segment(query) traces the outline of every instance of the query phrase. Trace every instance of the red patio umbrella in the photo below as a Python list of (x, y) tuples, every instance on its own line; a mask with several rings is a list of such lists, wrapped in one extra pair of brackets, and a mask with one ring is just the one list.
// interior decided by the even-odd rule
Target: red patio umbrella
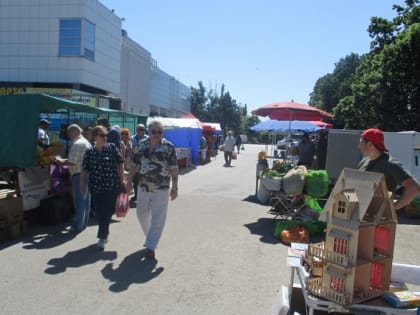
[(329, 128), (329, 129), (333, 128), (333, 124), (324, 122), (322, 121), (310, 121), (313, 123), (322, 128)]
[(292, 102), (281, 102), (269, 104), (256, 109), (257, 110), (252, 111), (252, 114), (260, 116), (268, 116), (272, 119), (281, 120), (293, 120), (318, 121), (322, 119), (330, 119), (334, 116), (320, 109), (304, 104), (302, 104), (291, 101)]

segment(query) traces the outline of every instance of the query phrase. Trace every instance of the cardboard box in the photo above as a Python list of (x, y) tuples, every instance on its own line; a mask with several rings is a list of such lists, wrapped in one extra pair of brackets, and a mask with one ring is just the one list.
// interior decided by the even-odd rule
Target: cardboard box
[(8, 224), (7, 220), (4, 219), (0, 219), (0, 242), (8, 239)]
[(23, 208), (22, 197), (6, 197), (8, 198), (4, 198), (0, 199), (0, 219), (5, 219), (7, 220), (9, 225), (14, 224), (21, 221), (23, 218)]
[(404, 291), (400, 291), (396, 292), (388, 292), (383, 295), (383, 298), (394, 307), (400, 308), (413, 307), (420, 306), (420, 292)]
[(10, 240), (11, 239), (15, 239), (21, 236), (23, 233), (22, 222), (14, 224), (13, 225), (9, 225), (8, 232)]
[(18, 174), (19, 186), (23, 199), (23, 210), (29, 210), (37, 208), (40, 206), (40, 201), (48, 196), (48, 192), (50, 189), (50, 178), (49, 167), (32, 167), (30, 168), (25, 168), (24, 171), (19, 171)]

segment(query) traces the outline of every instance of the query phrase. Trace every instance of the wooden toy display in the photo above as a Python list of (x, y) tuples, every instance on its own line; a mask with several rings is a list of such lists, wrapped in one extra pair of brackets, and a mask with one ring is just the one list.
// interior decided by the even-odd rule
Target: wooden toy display
[(310, 244), (303, 259), (304, 264), (312, 271), (312, 276), (307, 279), (306, 288), (310, 294), (330, 300), (341, 305), (348, 305), (362, 302), (383, 295), (389, 288), (397, 220), (391, 194), (387, 190), (384, 176), (380, 173), (367, 172), (350, 169), (344, 169), (340, 175), (331, 193), (320, 218), (327, 222), (326, 239), (324, 243), (318, 244)]

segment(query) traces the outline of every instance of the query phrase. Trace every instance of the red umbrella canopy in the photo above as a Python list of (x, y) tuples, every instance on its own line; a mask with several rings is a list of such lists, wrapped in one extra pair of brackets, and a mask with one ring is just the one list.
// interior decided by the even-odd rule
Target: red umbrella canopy
[[(216, 129), (216, 128), (204, 122), (199, 121), (200, 124), (203, 130), (203, 131), (210, 132), (215, 131)], [(191, 112), (188, 113), (183, 115), (181, 118), (193, 119), (197, 119), (198, 120)]]
[(330, 119), (334, 116), (320, 109), (304, 104), (297, 103), (292, 101), (293, 102), (282, 102), (269, 104), (256, 109), (257, 110), (252, 111), (252, 114), (260, 116), (268, 116), (272, 119), (281, 120), (293, 120), (318, 121), (322, 119)]

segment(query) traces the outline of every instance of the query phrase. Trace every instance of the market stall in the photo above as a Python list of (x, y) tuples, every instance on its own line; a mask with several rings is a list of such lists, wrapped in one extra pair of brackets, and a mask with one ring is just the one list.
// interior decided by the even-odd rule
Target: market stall
[(199, 158), (199, 148), (200, 140), (202, 133), (202, 128), (200, 123), (198, 119), (184, 118), (176, 118), (154, 117), (149, 117), (147, 121), (148, 125), (152, 120), (156, 120), (161, 122), (164, 128), (164, 137), (173, 143), (177, 149), (182, 149), (183, 155), (177, 156), (179, 160), (185, 157), (184, 154), (186, 150), (191, 153), (191, 157), (190, 161), (194, 164), (198, 164)]
[[(71, 199), (68, 193), (70, 189), (68, 170), (64, 167), (51, 166), (52, 157), (56, 155), (66, 156), (68, 141), (63, 132), (70, 123), (77, 123), (82, 127), (95, 124), (96, 120), (99, 116), (108, 118), (111, 123), (134, 129), (137, 124), (141, 122), (145, 123), (146, 117), (118, 111), (93, 107), (55, 97), (40, 94), (10, 95), (0, 96), (0, 107), (1, 111), (0, 122), (5, 131), (0, 136), (2, 147), (0, 151), (0, 240), (9, 237), (16, 237), (25, 231), (27, 223), (24, 219), (24, 211), (42, 207), (42, 201), (48, 199), (49, 204), (45, 208), (49, 213), (43, 217), (50, 219), (49, 223), (54, 223), (54, 219), (65, 219), (64, 210), (70, 212), (70, 208), (62, 205), (71, 205)], [(38, 147), (38, 131), (40, 118), (45, 118), (52, 122), (49, 131), (51, 146), (47, 148)], [(57, 199), (53, 198), (60, 195)]]
[[(388, 193), (384, 175), (380, 173), (368, 172), (344, 168), (324, 207), (322, 218), (326, 224), (325, 240), (318, 243), (303, 242), (292, 243), (288, 251), (288, 265), (292, 268), (290, 286), (283, 311), (305, 313), (311, 315), (318, 311), (350, 313), (368, 313), (393, 315), (416, 314), (420, 305), (420, 297), (411, 285), (420, 285), (420, 266), (406, 265), (393, 262), (396, 233), (397, 217), (394, 207), (392, 195)], [(298, 285), (294, 283), (297, 275)]]

